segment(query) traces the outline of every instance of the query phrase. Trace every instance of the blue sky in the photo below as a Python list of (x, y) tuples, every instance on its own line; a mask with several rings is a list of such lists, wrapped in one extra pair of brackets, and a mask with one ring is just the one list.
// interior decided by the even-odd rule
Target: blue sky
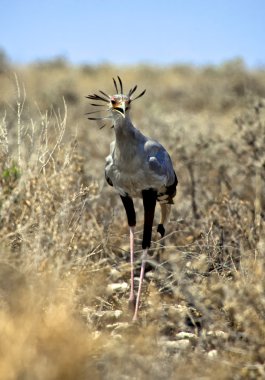
[(249, 67), (265, 66), (265, 0), (259, 0), (148, 0), (85, 0), (0, 0), (1, 19), (0, 26), (0, 47), (5, 51), (12, 62), (23, 63), (63, 56), (72, 63), (91, 64), (107, 62), (119, 65), (141, 63), (161, 64), (190, 63), (197, 65), (208, 64), (218, 64), (231, 59), (241, 57)]

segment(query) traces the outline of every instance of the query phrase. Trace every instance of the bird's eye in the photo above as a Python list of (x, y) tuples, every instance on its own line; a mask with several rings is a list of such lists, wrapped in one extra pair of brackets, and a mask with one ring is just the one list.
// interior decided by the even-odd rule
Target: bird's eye
[(114, 105), (116, 102), (114, 99), (111, 99), (111, 103)]

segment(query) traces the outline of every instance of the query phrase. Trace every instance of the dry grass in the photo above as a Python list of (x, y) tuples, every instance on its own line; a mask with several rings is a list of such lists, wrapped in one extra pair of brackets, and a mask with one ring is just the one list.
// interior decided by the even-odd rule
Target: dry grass
[[(229, 379), (261, 379), (265, 377), (265, 324), (264, 271), (265, 236), (264, 232), (265, 186), (265, 76), (263, 71), (250, 72), (238, 61), (221, 66), (199, 69), (178, 66), (165, 69), (146, 67), (116, 68), (110, 66), (73, 68), (60, 61), (0, 71), (1, 94), (0, 99), (0, 211), (0, 261), (0, 377), (7, 380), (64, 379)], [(147, 274), (139, 324), (132, 324), (127, 305), (129, 276), (127, 227), (124, 211), (117, 195), (104, 183), (103, 169), (113, 132), (108, 129), (99, 130), (82, 115), (90, 109), (84, 96), (100, 88), (112, 92), (111, 78), (118, 72), (127, 86), (135, 84), (148, 89), (146, 96), (134, 106), (132, 116), (143, 132), (160, 140), (171, 153), (180, 182), (174, 211), (165, 239), (159, 241), (155, 233), (153, 245), (155, 269)], [(142, 213), (138, 202), (138, 232), (140, 252)]]

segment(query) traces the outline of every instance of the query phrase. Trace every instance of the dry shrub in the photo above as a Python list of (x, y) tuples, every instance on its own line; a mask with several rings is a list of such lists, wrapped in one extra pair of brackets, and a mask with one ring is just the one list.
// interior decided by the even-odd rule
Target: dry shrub
[[(44, 279), (27, 277), (28, 288), (22, 289), (20, 282), (14, 283), (16, 276), (12, 276), (12, 287), (17, 286), (19, 293), (23, 292), (23, 302), (19, 310), (13, 308), (12, 310), (2, 309), (0, 318), (1, 346), (0, 368), (2, 378), (8, 379), (86, 379), (88, 372), (91, 378), (100, 378), (95, 359), (100, 351), (100, 340), (95, 338), (92, 331), (85, 327), (75, 316), (75, 309), (72, 302), (73, 298), (65, 294), (73, 291), (73, 285), (65, 281), (57, 282), (55, 287), (54, 280), (46, 276), (45, 281), (45, 288), (43, 283)], [(21, 303), (18, 294), (10, 296), (9, 292), (7, 302)]]
[[(176, 203), (165, 239), (159, 239), (154, 232), (152, 270), (146, 274), (139, 324), (132, 324), (127, 302), (129, 289), (128, 238), (125, 214), (117, 195), (105, 185), (103, 177), (104, 158), (111, 140), (110, 130), (100, 131), (84, 120), (83, 114), (88, 105), (78, 97), (99, 88), (111, 92), (110, 77), (116, 74), (111, 66), (74, 68), (60, 62), (51, 66), (42, 65), (18, 69), (18, 76), (11, 80), (0, 74), (1, 87), (6, 89), (6, 99), (1, 99), (0, 132), (1, 153), (0, 170), (0, 238), (1, 242), (0, 287), (0, 373), (4, 379), (213, 379), (264, 379), (264, 309), (264, 253), (265, 247), (264, 224), (264, 104), (261, 96), (264, 91), (264, 75), (261, 71), (249, 72), (238, 62), (223, 67), (202, 69), (176, 67), (165, 70), (146, 67), (121, 69), (121, 75), (131, 84), (135, 82), (148, 87), (150, 94), (135, 106), (135, 119), (145, 133), (159, 139), (171, 153), (180, 181)], [(141, 202), (136, 202), (138, 212), (137, 251), (140, 255), (142, 213)]]

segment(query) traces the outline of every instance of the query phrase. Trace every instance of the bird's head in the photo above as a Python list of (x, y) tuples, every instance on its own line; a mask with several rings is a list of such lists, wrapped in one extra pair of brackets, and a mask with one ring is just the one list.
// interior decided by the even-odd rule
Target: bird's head
[[(139, 95), (134, 98), (131, 97), (135, 92), (137, 88), (137, 85), (130, 89), (126, 96), (123, 92), (123, 85), (121, 80), (119, 76), (117, 76), (120, 88), (119, 90), (116, 80), (113, 77), (114, 88), (115, 86), (116, 94), (114, 95), (107, 95), (104, 91), (99, 91), (101, 95), (94, 94), (92, 95), (88, 95), (87, 98), (94, 101), (105, 102), (103, 103), (91, 103), (91, 105), (96, 106), (103, 106), (108, 105), (108, 108), (104, 110), (107, 111), (111, 114), (105, 117), (88, 117), (89, 120), (115, 120), (118, 118), (125, 118), (131, 107), (131, 103), (135, 100), (143, 96), (146, 90), (142, 91)], [(94, 113), (100, 112), (102, 111), (93, 111), (93, 112), (86, 113), (90, 115)], [(106, 125), (104, 125), (100, 128), (102, 128)]]
[(117, 94), (112, 96), (111, 95), (110, 102), (109, 111), (111, 112), (114, 118), (121, 117), (125, 118), (126, 113), (130, 110), (131, 99), (126, 95), (121, 94)]

